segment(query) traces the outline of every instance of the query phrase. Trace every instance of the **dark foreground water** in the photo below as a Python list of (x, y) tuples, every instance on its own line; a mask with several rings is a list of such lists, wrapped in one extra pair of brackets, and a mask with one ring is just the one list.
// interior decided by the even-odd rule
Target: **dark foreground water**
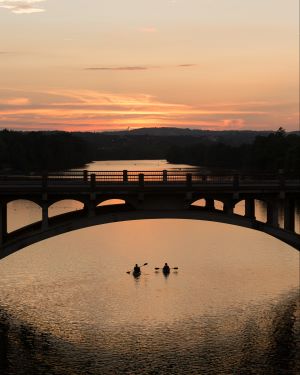
[[(260, 232), (223, 224), (182, 220), (147, 220), (111, 224), (89, 228), (59, 236), (29, 247), (5, 259), (0, 262), (0, 375), (107, 375), (130, 374), (229, 375), (233, 374), (300, 375), (299, 253), (287, 245)], [(9, 204), (9, 229), (40, 219), (40, 209), (32, 203), (21, 201)], [(80, 207), (76, 202), (65, 201), (50, 208), (51, 215)], [(167, 279), (159, 272), (154, 272), (154, 267), (163, 265), (166, 261), (179, 268), (178, 272), (173, 271)], [(126, 273), (136, 262), (141, 264), (148, 262), (140, 278), (136, 279)], [(141, 169), (154, 168), (150, 161), (134, 166)], [(155, 167), (164, 169), (163, 162), (157, 161)], [(123, 163), (115, 169), (131, 169)], [(96, 165), (93, 169), (103, 169), (104, 165)], [(264, 210), (262, 206), (259, 216), (264, 217)]]
[(14, 318), (2, 310), (0, 317), (1, 354), (0, 359), (0, 373), (4, 375), (25, 374), (65, 375), (74, 374), (220, 374), (300, 374), (300, 341), (299, 303), (295, 294), (291, 293), (286, 296), (282, 296), (281, 300), (267, 306), (253, 306), (249, 309), (232, 309), (219, 315), (180, 320), (171, 324), (158, 324), (149, 332), (144, 326), (132, 325), (116, 329), (112, 327), (108, 329), (104, 327), (96, 331), (91, 327), (85, 327), (77, 334), (84, 335), (80, 343), (73, 343), (55, 336)]

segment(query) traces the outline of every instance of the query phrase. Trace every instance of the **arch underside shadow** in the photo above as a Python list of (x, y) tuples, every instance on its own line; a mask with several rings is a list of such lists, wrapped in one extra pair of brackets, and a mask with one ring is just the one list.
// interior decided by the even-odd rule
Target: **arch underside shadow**
[(275, 228), (265, 223), (254, 220), (240, 215), (234, 214), (229, 215), (219, 210), (210, 210), (200, 207), (191, 207), (187, 209), (168, 209), (154, 210), (134, 209), (130, 206), (121, 204), (102, 207), (98, 207), (94, 215), (90, 215), (84, 210), (68, 213), (54, 217), (49, 220), (49, 227), (42, 229), (42, 222), (37, 222), (10, 233), (7, 237), (7, 240), (0, 250), (0, 259), (7, 257), (15, 252), (33, 244), (61, 234), (93, 226), (127, 221), (150, 219), (183, 219), (209, 221), (239, 226), (260, 231), (272, 236), (300, 251), (300, 235), (277, 228)]

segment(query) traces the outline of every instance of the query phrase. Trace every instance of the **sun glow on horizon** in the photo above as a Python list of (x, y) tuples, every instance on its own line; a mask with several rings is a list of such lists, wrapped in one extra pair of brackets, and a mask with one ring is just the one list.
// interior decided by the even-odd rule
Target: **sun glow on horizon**
[(0, 128), (52, 130), (103, 130), (124, 129), (131, 127), (163, 126), (214, 129), (277, 129), (281, 126), (288, 130), (299, 130), (299, 73), (298, 0), (291, 0), (287, 3), (282, 0), (226, 0), (222, 1), (192, 0), (152, 0), (132, 0), (129, 6), (125, 1), (117, 0), (110, 2), (92, 2), (90, 7), (83, 8), (81, 3), (73, 3), (71, 13), (68, 3), (55, 0), (0, 0), (0, 24), (6, 32), (0, 34), (0, 60), (1, 78), (0, 99)]
[(291, 105), (296, 105), (296, 103), (279, 103), (257, 102), (206, 104), (192, 106), (180, 103), (167, 103), (149, 95), (141, 94), (134, 95), (116, 94), (106, 92), (102, 93), (89, 90), (78, 91), (74, 90), (57, 90), (27, 92), (27, 96), (17, 97), (18, 92), (14, 93), (16, 97), (12, 96), (13, 92), (9, 92), (9, 97), (0, 99), (0, 123), (2, 127), (20, 129), (53, 129), (73, 131), (83, 130), (95, 131), (120, 129), (152, 126), (156, 125), (163, 126), (215, 129), (244, 129), (251, 126), (255, 128), (254, 118), (266, 123), (270, 118), (276, 106), (289, 110)]

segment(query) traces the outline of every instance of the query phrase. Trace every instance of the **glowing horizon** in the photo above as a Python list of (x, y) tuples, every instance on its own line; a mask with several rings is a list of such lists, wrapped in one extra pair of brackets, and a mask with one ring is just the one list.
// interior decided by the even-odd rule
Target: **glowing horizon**
[(204, 0), (121, 0), (102, 1), (90, 0), (88, 10), (69, 0), (0, 0), (0, 23), (6, 32), (0, 34), (0, 66), (2, 74), (0, 92), (0, 128), (31, 130), (97, 131), (160, 126), (206, 129), (216, 130), (220, 129), (275, 130), (281, 126), (289, 131), (299, 130), (299, 93), (298, 0), (269, 0), (253, 1), (224, 0), (220, 1)]

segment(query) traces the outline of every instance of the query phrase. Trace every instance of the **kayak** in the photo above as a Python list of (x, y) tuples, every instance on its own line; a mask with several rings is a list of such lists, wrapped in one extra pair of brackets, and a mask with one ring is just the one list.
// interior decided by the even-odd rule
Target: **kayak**
[(165, 269), (163, 268), (162, 270), (163, 274), (167, 275), (170, 274), (170, 269), (169, 268)]
[(140, 271), (135, 272), (134, 270), (132, 273), (132, 274), (134, 277), (138, 277), (142, 274), (141, 273)]

